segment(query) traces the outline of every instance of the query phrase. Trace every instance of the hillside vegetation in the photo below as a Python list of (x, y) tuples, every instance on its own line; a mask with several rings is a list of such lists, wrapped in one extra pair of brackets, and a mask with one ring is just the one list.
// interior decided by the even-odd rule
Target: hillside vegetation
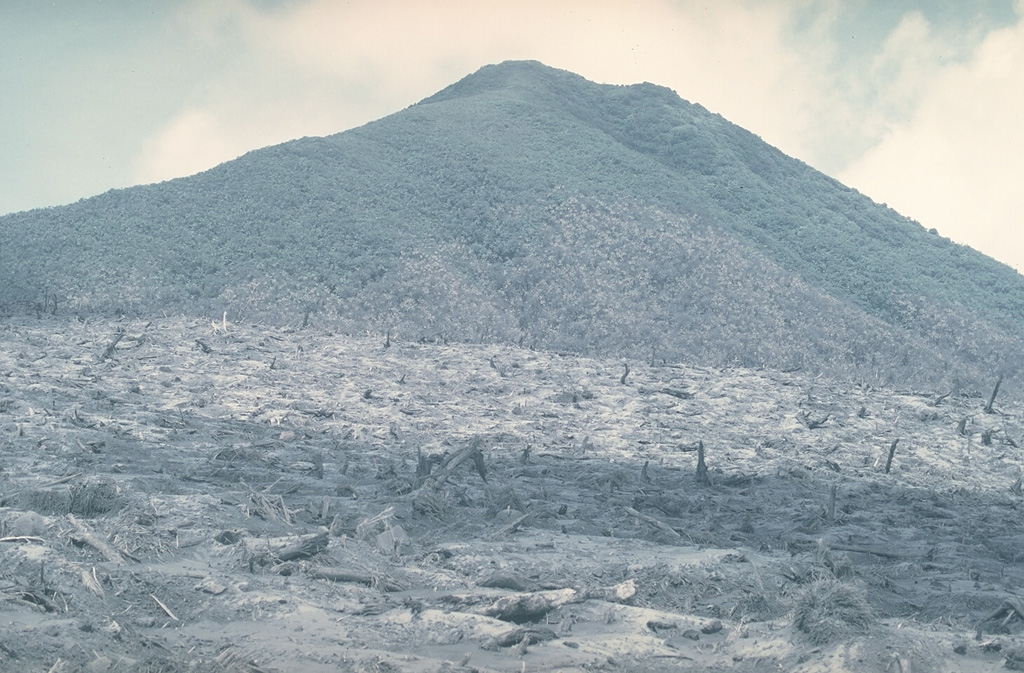
[(256, 151), (196, 176), (111, 192), (66, 206), (0, 217), (0, 311), (227, 314), (236, 320), (299, 324), (309, 321), (353, 333), (389, 331), (407, 340), (508, 342), (596, 355), (824, 372), (867, 382), (958, 388), (988, 386), (996, 375), (1019, 376), (1024, 367), (1024, 276), (978, 252), (957, 245), (774, 149), (744, 130), (656, 85), (607, 86), (530, 61), (489, 66), (400, 113), (332, 137), (307, 138)]

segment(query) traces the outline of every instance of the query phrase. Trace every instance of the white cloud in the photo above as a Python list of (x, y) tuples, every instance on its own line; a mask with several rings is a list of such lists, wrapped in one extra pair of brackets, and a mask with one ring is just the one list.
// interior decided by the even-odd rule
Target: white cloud
[(223, 123), (209, 111), (194, 109), (187, 109), (173, 119), (156, 135), (145, 141), (136, 171), (139, 180), (143, 182), (155, 182), (178, 176), (192, 174), (209, 168), (237, 155), (239, 150), (229, 138), (229, 134)]
[(1024, 141), (1020, 133), (1024, 119), (1024, 20), (1015, 27), (994, 31), (985, 37), (967, 63), (944, 66), (924, 81), (924, 88), (913, 115), (903, 123), (894, 125), (878, 144), (839, 175), (843, 181), (950, 237), (1024, 270), (1024, 228), (1020, 223), (1024, 205), (1024, 192), (1020, 185), (1024, 170)]

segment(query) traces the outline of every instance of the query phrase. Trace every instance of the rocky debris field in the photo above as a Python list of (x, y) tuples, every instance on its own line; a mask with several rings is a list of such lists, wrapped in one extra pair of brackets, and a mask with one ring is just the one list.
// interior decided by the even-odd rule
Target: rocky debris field
[(17, 672), (640, 671), (983, 671), (1024, 668), (1024, 529), (1021, 458), (1024, 426), (1014, 391), (963, 393), (881, 390), (788, 373), (604, 360), (501, 346), (448, 345), (163, 317), (151, 321), (6, 318), (0, 324), (0, 672)]

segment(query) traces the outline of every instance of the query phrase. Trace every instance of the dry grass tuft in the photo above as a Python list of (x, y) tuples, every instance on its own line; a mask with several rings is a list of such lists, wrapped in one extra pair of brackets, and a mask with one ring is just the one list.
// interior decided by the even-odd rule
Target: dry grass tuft
[(124, 505), (123, 494), (115, 482), (107, 480), (90, 480), (63, 488), (32, 490), (25, 491), (17, 496), (17, 503), (21, 509), (49, 515), (61, 515), (72, 514), (83, 517), (92, 517), (120, 510)]
[(806, 634), (812, 643), (821, 645), (836, 641), (850, 634), (862, 632), (872, 623), (873, 617), (871, 608), (865, 591), (861, 587), (831, 579), (822, 579), (805, 586), (797, 598), (794, 619), (794, 624), (798, 630)]

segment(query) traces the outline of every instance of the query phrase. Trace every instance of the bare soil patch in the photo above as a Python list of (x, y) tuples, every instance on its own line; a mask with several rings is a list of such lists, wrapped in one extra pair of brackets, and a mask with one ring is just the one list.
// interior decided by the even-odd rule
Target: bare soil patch
[[(0, 323), (0, 671), (233, 671), (553, 671), (608, 670), (975, 671), (1024, 668), (1024, 537), (1021, 406), (998, 399), (987, 414), (988, 394), (943, 396), (943, 391), (877, 390), (784, 373), (632, 362), (625, 377), (623, 363), (499, 346), (461, 346), (339, 336), (324, 332), (162, 318), (147, 321), (7, 320)], [(707, 469), (698, 473), (699, 446)]]

